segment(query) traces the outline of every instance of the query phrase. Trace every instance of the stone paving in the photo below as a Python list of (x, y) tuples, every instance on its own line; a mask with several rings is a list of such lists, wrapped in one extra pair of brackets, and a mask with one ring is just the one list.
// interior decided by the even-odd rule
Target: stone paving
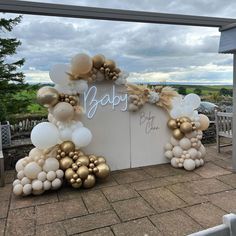
[(222, 223), (222, 216), (230, 212), (236, 212), (236, 174), (232, 172), (231, 161), (232, 152), (228, 147), (220, 154), (216, 153), (216, 146), (208, 146), (205, 166), (192, 172), (188, 172), (184, 170), (174, 169), (168, 164), (112, 172), (110, 177), (106, 181), (98, 183), (92, 190), (77, 190), (65, 187), (56, 192), (49, 192), (41, 196), (34, 196), (22, 198), (13, 196), (11, 184), (14, 177), (14, 171), (6, 173), (7, 186), (0, 188), (0, 236), (34, 235), (57, 236), (70, 235), (93, 236), (127, 236), (132, 235), (139, 236), (178, 236), (187, 235)]

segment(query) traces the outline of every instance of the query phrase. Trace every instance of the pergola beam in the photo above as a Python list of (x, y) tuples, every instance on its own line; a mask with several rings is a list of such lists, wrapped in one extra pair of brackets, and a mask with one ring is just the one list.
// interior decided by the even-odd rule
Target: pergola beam
[(156, 13), (152, 12), (136, 11), (126, 10), (112, 9), (91, 7), (87, 7), (71, 5), (58, 4), (44, 3), (32, 2), (28, 1), (8, 0), (0, 0), (0, 11), (4, 12), (22, 14), (38, 15), (47, 16), (53, 16), (75, 18), (95, 19), (100, 20), (121, 21), (132, 22), (151, 23), (166, 24), (185, 25), (192, 26), (215, 27), (222, 27), (234, 23), (236, 23), (236, 19), (211, 17), (197, 16), (176, 14)]

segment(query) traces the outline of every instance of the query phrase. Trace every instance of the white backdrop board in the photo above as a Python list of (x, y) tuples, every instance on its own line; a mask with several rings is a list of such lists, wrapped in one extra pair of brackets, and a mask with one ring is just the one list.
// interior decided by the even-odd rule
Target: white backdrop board
[(134, 113), (127, 110), (127, 96), (124, 86), (117, 86), (110, 82), (104, 83), (97, 83), (91, 86), (85, 95), (81, 102), (85, 109), (86, 115), (82, 117), (82, 121), (86, 127), (90, 129), (93, 135), (93, 141), (84, 149), (86, 153), (93, 153), (96, 155), (101, 155), (105, 157), (112, 170), (126, 169), (127, 168), (166, 163), (167, 160), (164, 156), (164, 146), (170, 139), (171, 134), (169, 129), (167, 127), (168, 115), (166, 111), (153, 105), (145, 104), (143, 108)]

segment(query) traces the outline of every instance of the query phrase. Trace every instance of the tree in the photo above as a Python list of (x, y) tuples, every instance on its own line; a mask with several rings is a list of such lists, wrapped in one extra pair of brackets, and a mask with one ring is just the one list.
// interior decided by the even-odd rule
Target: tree
[[(1, 37), (0, 40), (0, 81), (14, 82), (18, 82), (23, 83), (24, 79), (24, 74), (16, 70), (22, 66), (23, 66), (25, 60), (23, 59), (18, 60), (10, 63), (6, 58), (15, 54), (16, 54), (16, 51), (17, 47), (21, 45), (21, 42), (15, 38), (9, 38)], [(16, 25), (21, 22), (22, 16), (17, 16), (19, 17), (7, 19), (3, 18), (0, 18), (0, 32), (3, 33), (11, 32)]]
[(228, 96), (232, 96), (233, 92), (232, 89), (221, 88), (219, 92), (221, 94), (219, 95)]
[(178, 88), (178, 93), (184, 95), (186, 95), (187, 94), (186, 89), (186, 88), (181, 86), (181, 87)]
[(196, 88), (195, 90), (194, 88), (194, 93), (200, 96), (202, 94), (202, 90), (200, 88)]

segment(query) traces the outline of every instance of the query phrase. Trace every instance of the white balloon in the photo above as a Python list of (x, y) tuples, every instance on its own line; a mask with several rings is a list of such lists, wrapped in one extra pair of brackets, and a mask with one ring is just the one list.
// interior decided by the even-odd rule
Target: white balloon
[(72, 135), (72, 129), (69, 127), (68, 127), (61, 129), (59, 132), (60, 136), (60, 140), (65, 141), (71, 141)]
[(204, 160), (202, 159), (200, 159), (200, 165), (203, 166), (204, 164)]
[(54, 65), (51, 69), (49, 73), (50, 78), (53, 82), (57, 84), (64, 85), (68, 84), (69, 80), (69, 75), (66, 73), (70, 72), (70, 66), (65, 64), (57, 64), (55, 65)]
[(182, 148), (178, 146), (175, 146), (172, 151), (174, 156), (178, 158), (181, 157), (181, 156), (183, 152)]
[(40, 123), (34, 127), (31, 133), (31, 140), (34, 146), (35, 146), (39, 149), (46, 149), (51, 147), (54, 146), (59, 143), (59, 132), (56, 126), (53, 124), (49, 122), (44, 122)]
[(165, 150), (167, 151), (168, 150), (172, 150), (173, 146), (171, 143), (167, 143), (165, 146)]
[(82, 94), (88, 90), (88, 82), (84, 80), (77, 80), (75, 83), (76, 89), (79, 94)]
[(192, 159), (196, 159), (198, 156), (198, 151), (194, 148), (190, 148), (188, 151), (188, 152), (190, 155)]
[(43, 170), (47, 172), (51, 171), (55, 171), (59, 169), (59, 163), (57, 159), (55, 158), (48, 158), (48, 160), (47, 158), (43, 167)]
[(176, 96), (178, 97), (174, 97), (172, 100), (172, 107), (181, 107), (183, 102), (182, 96)]
[(20, 184), (18, 184), (14, 186), (13, 189), (13, 193), (18, 196), (22, 195), (23, 191), (23, 186)]
[(42, 181), (38, 180), (34, 180), (32, 183), (32, 189), (38, 191), (43, 189), (43, 185)]
[(29, 178), (25, 177), (23, 179), (22, 177), (21, 184), (24, 185), (32, 183), (31, 182), (31, 180)]
[(24, 167), (23, 163), (24, 159), (19, 159), (21, 160), (18, 160), (15, 166), (16, 171), (18, 172), (24, 169)]
[(176, 168), (178, 168), (178, 165), (177, 158), (172, 158), (171, 161), (171, 165)]
[(201, 100), (199, 96), (195, 94), (191, 93), (187, 95), (186, 95), (184, 99), (185, 104), (187, 104), (193, 108), (194, 109), (196, 109), (200, 106)]
[(193, 109), (190, 105), (186, 105), (184, 106), (183, 106), (181, 110), (183, 112), (181, 112), (183, 116), (190, 117), (192, 117), (193, 113)]
[(43, 155), (43, 151), (39, 149), (35, 148), (31, 149), (31, 151), (29, 153), (29, 157), (33, 158), (42, 156)]
[(56, 178), (56, 175), (55, 171), (49, 171), (47, 174), (47, 180), (52, 181)]
[(52, 183), (52, 188), (55, 190), (61, 187), (62, 183), (62, 181), (58, 178), (57, 178), (53, 180)]
[(42, 181), (42, 182), (46, 180), (47, 179), (47, 175), (46, 172), (43, 171), (39, 173), (38, 176), (38, 180)]
[(169, 150), (165, 152), (165, 157), (169, 159), (171, 159), (173, 156), (173, 152), (170, 150)]
[(60, 169), (59, 168), (56, 172), (57, 178), (61, 179), (62, 177), (63, 179), (64, 173), (61, 169)]
[(189, 139), (187, 138), (182, 138), (179, 142), (180, 147), (184, 149), (185, 150), (189, 149), (191, 147), (191, 143)]
[(62, 93), (70, 95), (74, 94), (73, 91), (71, 91), (70, 87), (67, 85), (65, 85), (55, 84), (54, 88), (60, 93)]
[(43, 186), (44, 190), (48, 190), (51, 189), (52, 185), (50, 181), (47, 180), (43, 182)]
[(201, 144), (200, 148), (199, 149), (200, 153), (201, 151), (202, 157), (203, 159), (206, 155), (206, 151), (205, 147)]
[(183, 165), (186, 170), (190, 171), (195, 169), (196, 165), (194, 160), (190, 159), (187, 159), (185, 160)]
[(196, 159), (195, 162), (196, 167), (199, 167), (201, 164), (199, 159)]
[(36, 162), (32, 162), (28, 164), (27, 164), (24, 169), (24, 172), (25, 176), (29, 178), (30, 179), (36, 179), (38, 175), (42, 170), (42, 169)]
[(25, 186), (24, 184), (23, 190), (23, 194), (26, 195), (30, 195), (32, 191), (32, 185), (30, 184), (26, 184)]
[(72, 142), (74, 142), (74, 144), (75, 144), (77, 148), (85, 147), (86, 146), (90, 143), (92, 139), (92, 135), (91, 131), (88, 128), (83, 127), (76, 129), (72, 134)]
[(179, 141), (173, 137), (171, 137), (170, 142), (173, 146), (178, 146), (179, 145)]
[(23, 179), (24, 176), (25, 178), (24, 170), (22, 170), (17, 173), (17, 177), (19, 180)]
[(181, 116), (182, 114), (181, 108), (177, 107), (175, 107), (170, 111), (170, 115), (171, 117), (176, 119), (177, 118)]

